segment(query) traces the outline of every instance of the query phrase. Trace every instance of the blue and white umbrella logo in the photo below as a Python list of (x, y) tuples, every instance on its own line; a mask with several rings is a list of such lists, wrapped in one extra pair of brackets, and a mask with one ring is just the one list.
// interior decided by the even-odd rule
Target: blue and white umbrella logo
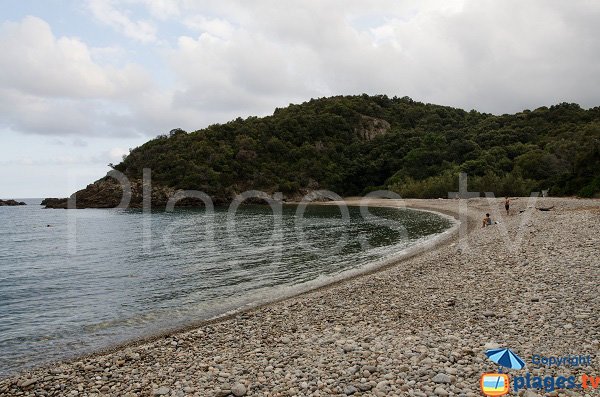
[(525, 365), (524, 361), (518, 356), (508, 348), (501, 348), (497, 349), (491, 349), (486, 351), (485, 353), (488, 358), (495, 363), (499, 364), (501, 366), (511, 369), (522, 369)]

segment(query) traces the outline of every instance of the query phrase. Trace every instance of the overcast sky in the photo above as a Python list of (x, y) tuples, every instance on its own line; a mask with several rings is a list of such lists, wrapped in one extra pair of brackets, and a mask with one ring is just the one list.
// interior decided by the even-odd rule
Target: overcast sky
[(600, 105), (600, 1), (511, 1), (289, 0), (56, 0), (50, 1), (4, 0), (0, 8), (0, 198), (65, 196), (106, 174), (108, 162), (118, 163), (122, 155), (152, 137), (178, 127), (190, 131), (240, 116), (271, 114), (275, 108), (321, 96), (364, 93), (409, 96), (416, 100), (500, 114), (568, 101), (587, 107)]

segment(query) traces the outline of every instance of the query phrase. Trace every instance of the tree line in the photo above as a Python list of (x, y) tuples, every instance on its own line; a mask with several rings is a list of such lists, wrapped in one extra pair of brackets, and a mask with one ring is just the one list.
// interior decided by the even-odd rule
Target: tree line
[(249, 189), (283, 193), (292, 196), (319, 188), (332, 190), (343, 196), (360, 195), (379, 189), (392, 189), (404, 197), (426, 198), (447, 197), (448, 192), (458, 190), (458, 173), (468, 172), (470, 191), (493, 191), (496, 195), (527, 196), (533, 191), (548, 189), (551, 195), (574, 195), (592, 197), (600, 195), (600, 107), (585, 109), (574, 103), (563, 103), (512, 114), (496, 115), (419, 102), (407, 97), (363, 96), (341, 96), (313, 99), (304, 103), (276, 109), (272, 116), (240, 118), (192, 132), (175, 129), (134, 149), (114, 168), (133, 178), (142, 178), (142, 168), (151, 168), (153, 181), (173, 188), (203, 191), (219, 200), (228, 201), (236, 194)]

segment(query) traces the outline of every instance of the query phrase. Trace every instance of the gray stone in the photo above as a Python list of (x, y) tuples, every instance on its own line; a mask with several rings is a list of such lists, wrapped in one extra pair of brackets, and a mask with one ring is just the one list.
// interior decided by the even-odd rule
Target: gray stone
[(163, 386), (153, 391), (153, 395), (157, 396), (161, 396), (166, 395), (170, 393), (170, 388), (166, 387), (167, 386)]
[(442, 383), (447, 384), (451, 383), (451, 377), (448, 375), (443, 373), (439, 373), (433, 377), (432, 380), (435, 383), (441, 384)]
[(385, 389), (389, 384), (389, 382), (384, 380), (385, 381), (380, 381), (376, 386), (377, 389)]
[(484, 345), (484, 349), (486, 350), (500, 348), (501, 346), (501, 345), (495, 342), (488, 342)]
[(21, 382), (21, 387), (24, 388), (26, 388), (36, 383), (37, 383), (38, 379), (34, 378), (26, 380), (22, 384)]
[(530, 390), (527, 390), (524, 395), (524, 397), (539, 397), (539, 394), (536, 393)]
[(368, 391), (372, 389), (373, 388), (373, 384), (369, 383), (365, 383), (357, 385), (358, 389), (364, 392), (364, 391)]
[(240, 383), (236, 383), (231, 387), (231, 391), (234, 396), (239, 397), (246, 395), (247, 391), (246, 386)]

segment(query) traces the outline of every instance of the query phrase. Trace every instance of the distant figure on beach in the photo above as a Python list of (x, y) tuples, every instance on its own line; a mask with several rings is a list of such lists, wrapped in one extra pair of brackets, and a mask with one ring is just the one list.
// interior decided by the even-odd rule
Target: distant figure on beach
[(483, 218), (482, 227), (483, 228), (487, 226), (488, 226), (492, 225), (492, 221), (489, 213), (486, 213), (485, 217)]
[(509, 197), (505, 197), (505, 206), (506, 214), (509, 215), (510, 204), (510, 200)]

